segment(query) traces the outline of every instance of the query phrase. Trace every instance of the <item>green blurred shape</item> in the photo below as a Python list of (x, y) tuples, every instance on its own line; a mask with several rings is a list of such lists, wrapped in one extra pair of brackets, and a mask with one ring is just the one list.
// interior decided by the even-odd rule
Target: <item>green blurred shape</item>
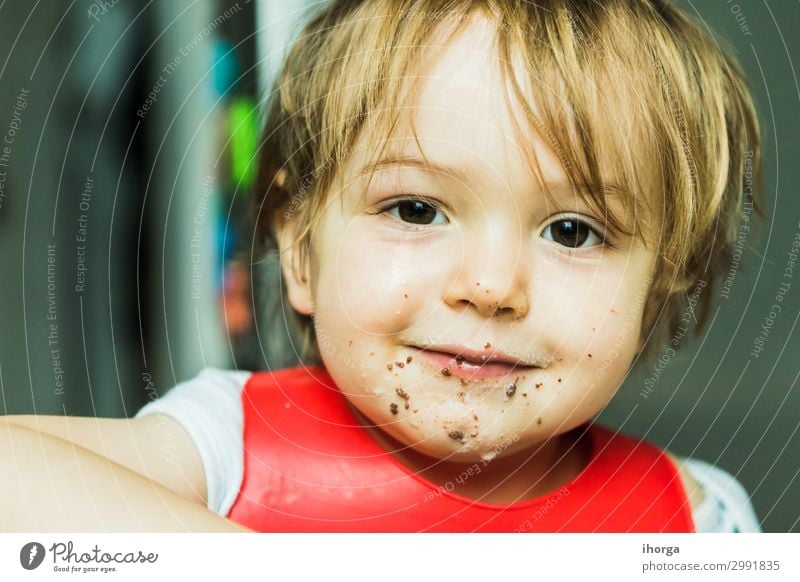
[(256, 104), (254, 98), (247, 96), (238, 96), (232, 100), (229, 110), (229, 118), (231, 169), (233, 183), (239, 188), (247, 188), (253, 184), (257, 165), (255, 156), (258, 138), (258, 117)]

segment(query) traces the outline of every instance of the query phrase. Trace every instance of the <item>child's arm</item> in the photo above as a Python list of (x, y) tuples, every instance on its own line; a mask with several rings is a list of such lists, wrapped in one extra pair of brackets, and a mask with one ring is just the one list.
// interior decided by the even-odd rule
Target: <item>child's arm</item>
[(669, 452), (665, 452), (667, 457), (677, 469), (683, 486), (688, 498), (692, 511), (696, 512), (705, 499), (703, 489), (680, 460)]
[[(71, 417), (25, 416), (0, 417), (0, 531), (248, 531), (205, 508), (205, 485), (202, 464), (193, 445), (178, 423), (166, 416), (154, 415), (138, 419), (100, 419)], [(169, 449), (164, 449), (166, 428), (170, 429)]]

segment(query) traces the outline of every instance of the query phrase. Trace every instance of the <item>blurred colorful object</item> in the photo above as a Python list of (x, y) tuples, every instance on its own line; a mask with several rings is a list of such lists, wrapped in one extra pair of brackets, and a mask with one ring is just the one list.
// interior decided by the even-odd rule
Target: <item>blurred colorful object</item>
[(226, 265), (222, 293), (220, 297), (221, 310), (225, 318), (225, 324), (229, 337), (235, 340), (248, 332), (252, 322), (250, 295), (250, 281), (248, 269), (241, 263), (237, 261), (232, 261)]
[(223, 38), (219, 37), (214, 40), (213, 59), (213, 89), (216, 95), (215, 100), (219, 108), (219, 137), (225, 162), (216, 166), (221, 178), (218, 188), (223, 197), (218, 199), (214, 209), (216, 262), (214, 282), (220, 309), (228, 337), (234, 341), (243, 338), (252, 327), (252, 317), (249, 273), (242, 263), (235, 260), (237, 235), (242, 223), (246, 218), (244, 214), (247, 205), (242, 203), (244, 196), (237, 197), (241, 188), (245, 194), (254, 182), (256, 165), (253, 161), (256, 151), (259, 130), (256, 102), (252, 97), (236, 93), (242, 89), (236, 84), (239, 80), (239, 56), (235, 46)]
[(227, 97), (237, 80), (239, 67), (237, 55), (233, 46), (230, 42), (221, 38), (215, 38), (212, 55), (214, 68), (213, 77), (214, 90), (219, 96)]
[(229, 116), (231, 176), (237, 188), (248, 188), (252, 185), (255, 175), (256, 166), (255, 159), (259, 132), (258, 113), (255, 100), (248, 96), (238, 96), (232, 100), (229, 109)]

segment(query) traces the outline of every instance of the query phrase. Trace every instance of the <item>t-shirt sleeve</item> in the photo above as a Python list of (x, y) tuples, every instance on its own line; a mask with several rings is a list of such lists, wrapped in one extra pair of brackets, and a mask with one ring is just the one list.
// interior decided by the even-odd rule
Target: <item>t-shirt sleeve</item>
[(685, 468), (702, 488), (704, 498), (698, 507), (693, 509), (693, 517), (697, 533), (758, 533), (762, 531), (746, 490), (734, 477), (722, 469), (703, 461), (689, 458), (680, 458)]
[(176, 385), (163, 396), (143, 406), (136, 414), (136, 418), (157, 413), (170, 416), (183, 426), (195, 444), (203, 464), (207, 487), (207, 505), (209, 509), (226, 517), (238, 494), (243, 478), (243, 413), (241, 401), (242, 388), (250, 376), (250, 372), (240, 372), (206, 367), (196, 377)]

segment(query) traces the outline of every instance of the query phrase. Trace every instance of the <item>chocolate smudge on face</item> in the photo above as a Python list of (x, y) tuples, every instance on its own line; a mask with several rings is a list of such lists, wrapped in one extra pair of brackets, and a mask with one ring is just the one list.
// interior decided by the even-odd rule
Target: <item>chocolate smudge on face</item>
[(411, 363), (413, 358), (411, 357), (413, 356), (408, 356), (406, 359), (406, 363)]
[(511, 398), (516, 392), (517, 387), (516, 383), (512, 383), (506, 388), (505, 393), (506, 397)]
[(459, 441), (463, 441), (463, 433), (459, 430), (451, 430), (448, 434), (448, 435), (451, 439)]
[(396, 387), (396, 392), (400, 398), (401, 397), (405, 402), (404, 403), (404, 407), (407, 411), (408, 410), (410, 406), (409, 399), (410, 397), (405, 391), (402, 387), (398, 387), (397, 389)]
[(394, 415), (398, 414), (398, 406), (396, 403), (392, 402), (389, 407), (390, 408), (390, 412)]
[(396, 362), (395, 363), (394, 365), (400, 368), (403, 368), (405, 364), (402, 362), (398, 362), (400, 361)]
[(450, 369), (446, 367), (441, 370), (441, 374), (446, 377), (449, 377), (451, 374)]
[(392, 371), (393, 367), (393, 364), (391, 363), (386, 364), (387, 370)]
[(537, 425), (541, 425), (542, 423), (542, 419), (540, 416), (537, 420)]

